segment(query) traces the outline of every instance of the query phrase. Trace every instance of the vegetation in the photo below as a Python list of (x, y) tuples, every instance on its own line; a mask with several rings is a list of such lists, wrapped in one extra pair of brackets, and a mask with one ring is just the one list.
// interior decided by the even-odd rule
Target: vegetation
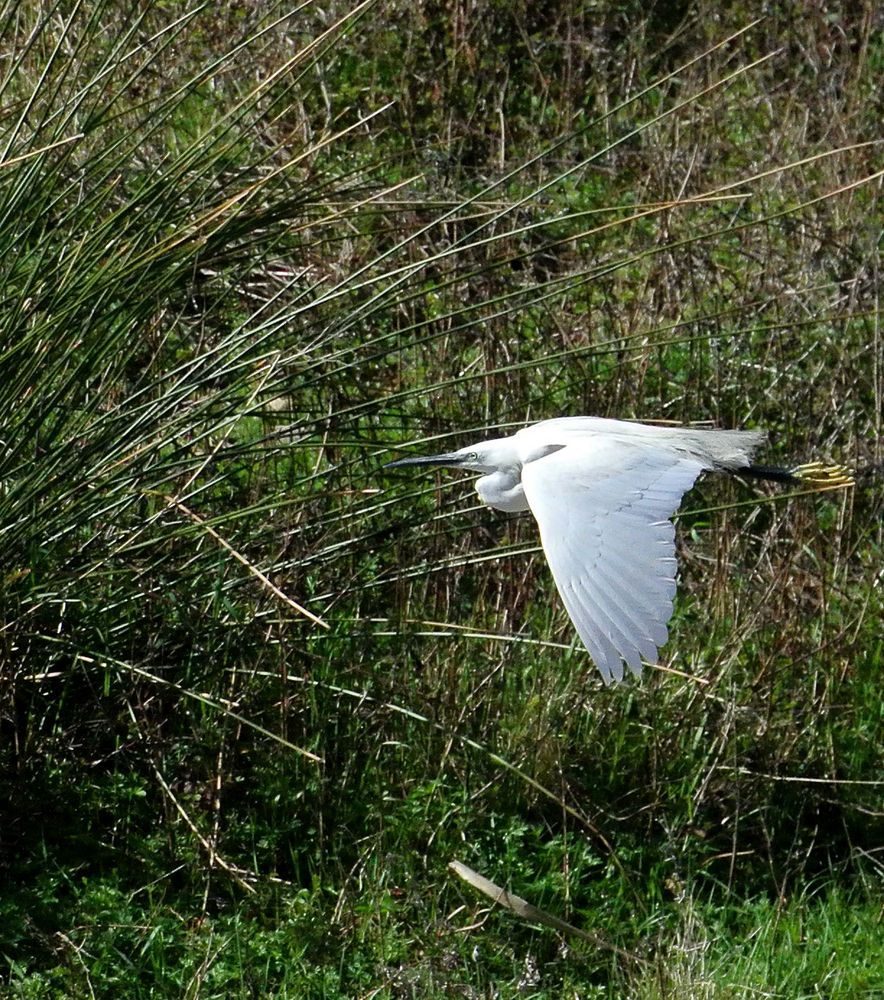
[[(881, 22), (875, 9), (775, 4), (760, 22), (739, 5), (603, 3), (276, 4), (42, 3), (0, 2), (0, 607), (0, 992), (11, 997), (425, 997), (846, 998), (884, 996), (882, 933), (882, 407), (884, 368), (879, 307)], [(402, 449), (569, 412), (769, 428), (768, 460), (841, 460), (861, 470), (854, 490), (802, 496), (733, 481), (703, 481), (680, 519), (681, 588), (669, 644), (641, 682), (604, 689), (556, 599), (530, 520), (480, 510), (458, 477), (390, 476), (380, 465)], [(580, 932), (527, 923), (455, 876), (456, 859)]]

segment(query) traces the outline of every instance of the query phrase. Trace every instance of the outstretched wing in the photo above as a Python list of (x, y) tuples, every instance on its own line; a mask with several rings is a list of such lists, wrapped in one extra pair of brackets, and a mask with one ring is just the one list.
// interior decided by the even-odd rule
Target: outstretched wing
[(522, 466), (522, 482), (527, 500), (540, 528), (542, 544), (562, 600), (580, 636), (606, 683), (623, 678), (623, 660), (635, 674), (641, 673), (641, 658), (655, 662), (658, 648), (666, 642), (676, 587), (675, 530), (670, 519), (705, 466), (696, 460), (646, 444), (597, 437), (568, 443), (563, 449)]

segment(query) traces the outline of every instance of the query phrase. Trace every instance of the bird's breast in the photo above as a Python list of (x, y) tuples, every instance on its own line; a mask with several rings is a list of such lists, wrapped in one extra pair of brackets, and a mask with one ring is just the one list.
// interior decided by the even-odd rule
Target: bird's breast
[(508, 512), (518, 512), (530, 510), (520, 479), (520, 470), (506, 470), (496, 472), (482, 477), (476, 481), (475, 488), (481, 500), (486, 504), (496, 509)]

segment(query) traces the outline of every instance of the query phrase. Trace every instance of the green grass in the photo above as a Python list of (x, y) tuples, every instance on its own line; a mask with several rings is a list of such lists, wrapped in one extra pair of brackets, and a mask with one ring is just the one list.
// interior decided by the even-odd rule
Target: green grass
[[(641, 949), (614, 955), (604, 944), (591, 946), (575, 939), (560, 942), (542, 929), (512, 927), (511, 918), (453, 890), (440, 894), (443, 871), (422, 870), (420, 887), (397, 881), (388, 864), (368, 857), (343, 906), (337, 890), (319, 883), (297, 890), (290, 886), (268, 887), (234, 906), (216, 897), (197, 920), (179, 910), (186, 895), (178, 888), (170, 900), (171, 876), (133, 892), (108, 879), (89, 887), (76, 878), (70, 887), (80, 914), (68, 933), (55, 938), (56, 965), (19, 978), (14, 995), (40, 997), (89, 995), (90, 986), (107, 995), (146, 996), (158, 995), (347, 997), (375, 991), (377, 996), (455, 995), (472, 987), (514, 997), (567, 995), (659, 997), (737, 997), (760, 991), (776, 997), (875, 996), (880, 990), (880, 905), (876, 895), (858, 890), (847, 896), (838, 890), (809, 891), (789, 900), (755, 898), (713, 902), (717, 887), (700, 884), (695, 898), (669, 878), (651, 915), (615, 912), (624, 927), (643, 935)], [(500, 861), (520, 869), (529, 850), (537, 868), (573, 860), (576, 875), (589, 874), (599, 861), (553, 837), (540, 838), (518, 828), (505, 834), (511, 853)], [(593, 928), (599, 921), (592, 912), (611, 905), (598, 888), (584, 911), (575, 907), (571, 917)], [(553, 895), (561, 886), (554, 877), (537, 893)]]
[[(884, 360), (879, 330), (880, 123), (875, 112), (881, 53), (871, 14), (797, 12), (784, 3), (753, 25), (753, 10), (554, 4), (540, 21), (529, 5), (194, 8), (103, 1), (87, 7), (0, 3), (0, 403), (0, 957), (0, 995), (27, 997), (633, 997), (637, 998), (872, 997), (884, 994), (881, 948), (882, 551), (881, 426)], [(680, 594), (660, 669), (615, 689), (603, 689), (554, 595), (532, 522), (479, 509), (468, 482), (387, 474), (380, 466), (402, 448), (457, 446), (492, 429), (570, 412), (768, 428), (767, 461), (837, 459), (864, 469), (853, 492), (798, 497), (711, 479), (692, 491), (679, 518)], [(447, 866), (456, 859), (592, 938), (529, 924), (464, 884)]]

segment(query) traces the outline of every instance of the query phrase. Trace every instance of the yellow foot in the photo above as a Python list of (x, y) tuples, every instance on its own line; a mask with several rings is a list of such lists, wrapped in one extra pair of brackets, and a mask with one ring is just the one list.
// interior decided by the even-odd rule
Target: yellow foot
[(826, 465), (820, 462), (811, 462), (789, 469), (790, 474), (807, 485), (821, 489), (846, 487), (854, 485), (854, 476), (847, 467), (835, 464), (831, 465)]

